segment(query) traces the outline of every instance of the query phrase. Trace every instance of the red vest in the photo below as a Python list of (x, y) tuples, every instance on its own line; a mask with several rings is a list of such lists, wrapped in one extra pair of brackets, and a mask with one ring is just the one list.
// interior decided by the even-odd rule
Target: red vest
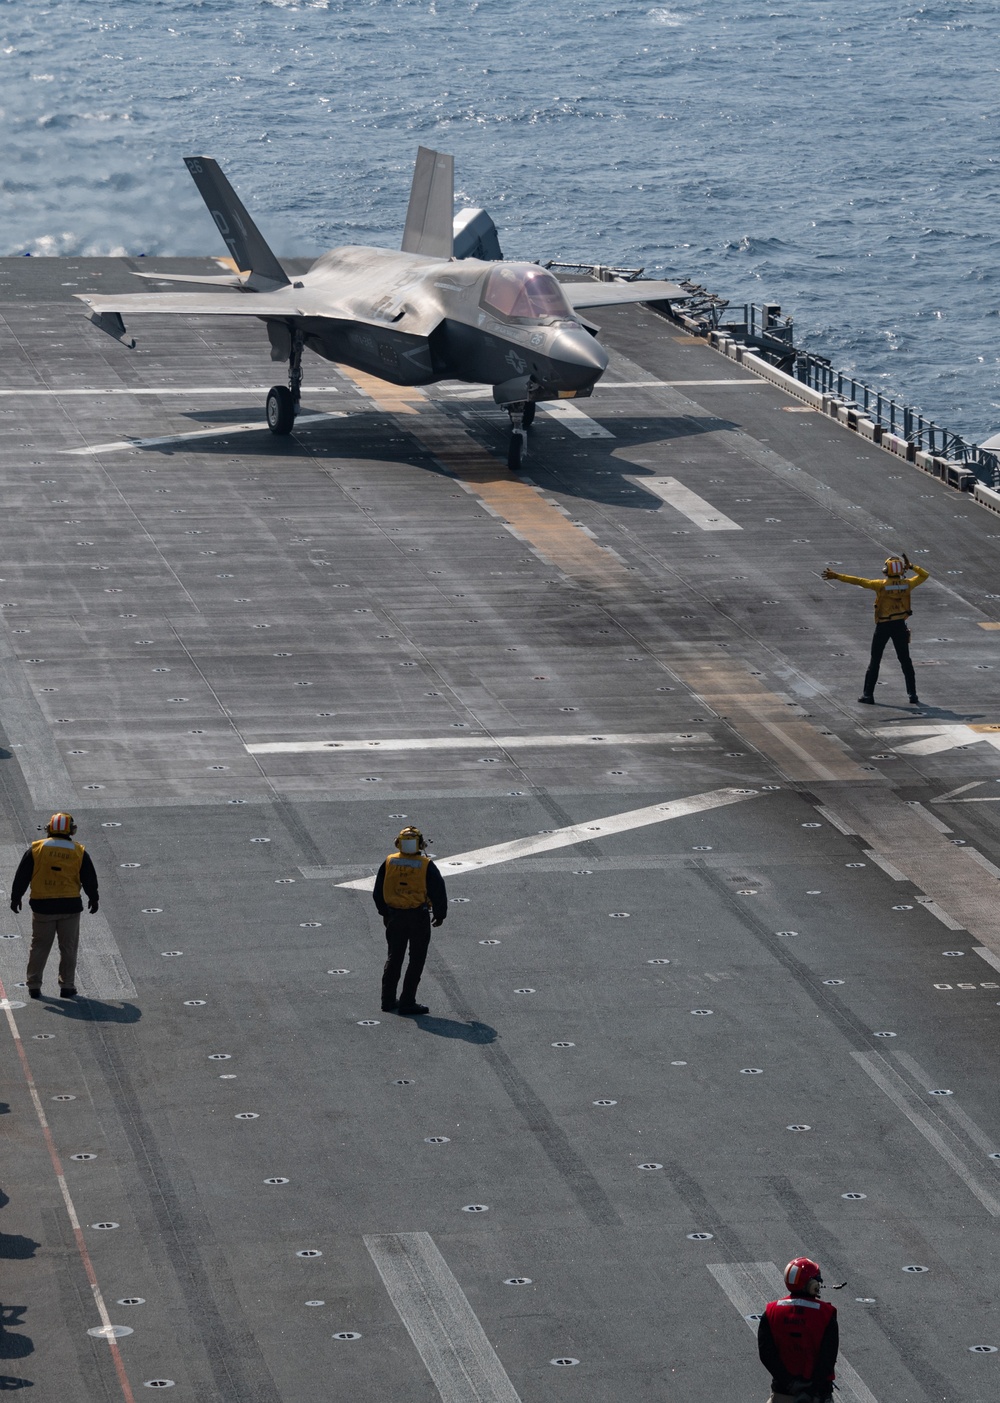
[(836, 1308), (830, 1303), (811, 1298), (787, 1297), (767, 1304), (765, 1312), (772, 1336), (784, 1367), (792, 1377), (812, 1378), (820, 1345), (830, 1320), (836, 1316)]

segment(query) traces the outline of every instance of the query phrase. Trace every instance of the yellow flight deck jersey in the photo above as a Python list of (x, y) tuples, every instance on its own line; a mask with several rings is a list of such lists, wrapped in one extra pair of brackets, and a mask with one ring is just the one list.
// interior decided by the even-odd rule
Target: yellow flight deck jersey
[(420, 909), (428, 904), (427, 883), (427, 871), (431, 860), (422, 855), (405, 855), (395, 851), (386, 857), (383, 884), (383, 900), (387, 906), (397, 909)]
[(30, 881), (30, 894), (32, 899), (79, 898), (81, 889), (80, 876), (85, 849), (83, 845), (71, 840), (51, 836), (31, 843), (34, 864)]
[(914, 575), (909, 576), (869, 579), (831, 572), (831, 578), (874, 591), (876, 595), (874, 609), (876, 623), (904, 620), (911, 615), (910, 596), (912, 590), (929, 578), (929, 572), (919, 566), (913, 566)]

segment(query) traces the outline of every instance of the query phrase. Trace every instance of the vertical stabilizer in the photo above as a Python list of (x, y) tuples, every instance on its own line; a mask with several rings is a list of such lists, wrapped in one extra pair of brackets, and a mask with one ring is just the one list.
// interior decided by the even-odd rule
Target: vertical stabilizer
[(449, 259), (453, 254), (454, 157), (420, 146), (418, 150), (401, 248), (407, 252)]
[(250, 276), (245, 285), (253, 290), (266, 290), (288, 285), (289, 279), (241, 202), (216, 161), (208, 157), (185, 157), (185, 163), (236, 264), (237, 269), (242, 272), (249, 270)]

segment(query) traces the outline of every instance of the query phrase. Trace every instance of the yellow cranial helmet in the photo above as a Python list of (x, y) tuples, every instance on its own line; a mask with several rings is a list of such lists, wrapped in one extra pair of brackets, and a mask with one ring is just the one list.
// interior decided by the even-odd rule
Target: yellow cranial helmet
[(426, 841), (421, 831), (413, 826), (408, 826), (402, 829), (395, 840), (395, 845), (401, 853), (412, 855), (422, 852), (426, 845)]
[(905, 564), (901, 557), (893, 555), (886, 559), (883, 572), (886, 576), (893, 577), (898, 577), (903, 575), (905, 571)]
[(52, 815), (47, 826), (47, 831), (50, 836), (69, 836), (75, 833), (77, 827), (72, 815), (64, 812), (59, 812)]

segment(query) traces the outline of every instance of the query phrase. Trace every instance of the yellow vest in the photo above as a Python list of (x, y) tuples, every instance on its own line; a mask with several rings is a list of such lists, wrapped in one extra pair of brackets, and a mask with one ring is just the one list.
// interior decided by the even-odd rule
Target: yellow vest
[(395, 852), (387, 856), (383, 884), (383, 899), (386, 905), (398, 909), (418, 909), (427, 905), (427, 891), (426, 874), (430, 859), (419, 855), (405, 855)]
[(874, 607), (876, 623), (900, 620), (909, 617), (912, 613), (910, 597), (912, 590), (929, 578), (929, 573), (921, 566), (912, 566), (914, 574), (895, 577), (870, 579), (831, 572), (833, 578), (874, 591), (876, 596)]
[(30, 895), (33, 899), (79, 898), (81, 890), (80, 873), (85, 848), (76, 841), (49, 838), (34, 841), (31, 846), (34, 862), (30, 886)]

